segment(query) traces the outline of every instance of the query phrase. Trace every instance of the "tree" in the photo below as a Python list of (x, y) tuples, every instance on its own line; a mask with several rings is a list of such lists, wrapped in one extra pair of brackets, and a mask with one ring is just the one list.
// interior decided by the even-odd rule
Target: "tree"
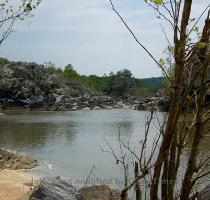
[(135, 81), (132, 77), (132, 73), (129, 70), (125, 69), (120, 71), (119, 71), (114, 75), (110, 76), (109, 81), (108, 79), (107, 85), (105, 89), (105, 92), (109, 95), (118, 96), (116, 97), (126, 98), (130, 95), (134, 96), (137, 88)]
[(14, 5), (7, 0), (3, 0), (5, 1), (1, 1), (0, 6), (0, 14), (1, 12), (0, 19), (0, 45), (5, 41), (12, 32), (14, 32), (13, 27), (15, 23), (19, 20), (23, 20), (22, 21), (27, 18), (32, 16), (31, 12), (38, 7), (41, 2), (41, 0), (25, 0), (19, 1), (19, 5), (18, 6), (16, 1), (16, 5)]
[(50, 62), (46, 62), (43, 64), (45, 69), (46, 69), (48, 73), (52, 74), (56, 74), (61, 75), (63, 74), (63, 70), (61, 68), (57, 68), (55, 64), (49, 61)]
[(122, 70), (117, 72), (117, 76), (120, 76), (130, 78), (132, 77), (132, 74), (130, 70), (126, 69)]
[(71, 64), (69, 64), (67, 65), (66, 66), (64, 70), (64, 77), (67, 77), (77, 79), (81, 76), (76, 72)]
[[(150, 157), (142, 159), (145, 151), (147, 140), (147, 134), (145, 134), (145, 140), (142, 145), (144, 147), (141, 152), (139, 157), (135, 155), (140, 163), (140, 170), (141, 174), (127, 187), (122, 190), (122, 195), (134, 186), (136, 182), (150, 174), (152, 178), (149, 195), (149, 199), (154, 200), (162, 199), (165, 200), (175, 200), (173, 199), (187, 200), (191, 196), (193, 200), (197, 195), (193, 193), (193, 189), (198, 180), (207, 175), (209, 171), (205, 169), (210, 159), (208, 155), (206, 159), (199, 159), (199, 145), (203, 136), (204, 125), (210, 120), (209, 111), (205, 112), (205, 101), (208, 87), (207, 72), (210, 61), (209, 45), (210, 29), (210, 16), (209, 4), (206, 8), (196, 20), (190, 17), (192, 4), (192, 0), (165, 1), (163, 0), (147, 0), (146, 3), (156, 11), (158, 18), (167, 21), (174, 36), (171, 41), (164, 30), (164, 33), (169, 44), (174, 49), (173, 53), (174, 65), (174, 75), (170, 77), (162, 62), (157, 60), (141, 42), (134, 33), (115, 8), (112, 0), (109, 0), (114, 11), (120, 19), (136, 41), (146, 52), (156, 64), (161, 69), (171, 85), (170, 92), (170, 96), (171, 102), (169, 111), (165, 123), (160, 126), (160, 131), (158, 137), (162, 137), (160, 144), (157, 143), (161, 140), (154, 141), (157, 156), (154, 157), (154, 152), (153, 150)], [(181, 159), (184, 150), (186, 146), (186, 141), (188, 137), (192, 138), (189, 154), (186, 158), (186, 166), (184, 170), (184, 175), (182, 179), (182, 184), (177, 185), (177, 181), (179, 174)], [(195, 33), (198, 33), (197, 25), (202, 16), (207, 13), (202, 31), (196, 40), (193, 40)], [(191, 123), (187, 122), (187, 113), (182, 114), (183, 108), (189, 111), (193, 111), (193, 119)], [(198, 83), (196, 90), (194, 87), (195, 83)], [(181, 122), (181, 131), (180, 128), (180, 120)], [(160, 147), (157, 151), (158, 144)]]

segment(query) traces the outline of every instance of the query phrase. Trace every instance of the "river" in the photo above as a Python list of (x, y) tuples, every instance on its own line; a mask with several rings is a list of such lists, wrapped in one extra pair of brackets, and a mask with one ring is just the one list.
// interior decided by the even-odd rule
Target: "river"
[[(119, 146), (119, 131), (124, 141), (130, 141), (130, 146), (135, 147), (134, 151), (138, 152), (139, 141), (144, 138), (145, 124), (145, 118), (150, 113), (143, 111), (136, 111), (129, 109), (114, 109), (110, 110), (87, 110), (71, 112), (17, 112), (11, 111), (6, 112), (0, 116), (0, 146), (20, 152), (24, 152), (40, 162), (40, 167), (29, 172), (39, 177), (48, 176), (59, 176), (71, 179), (74, 184), (83, 185), (90, 173), (89, 184), (99, 184), (103, 183), (111, 185), (115, 187), (122, 187), (123, 181), (123, 173), (122, 168), (118, 165), (110, 152), (109, 145), (113, 147), (114, 152), (118, 155), (120, 151)], [(152, 124), (148, 142), (148, 150), (158, 130), (158, 124), (156, 119)], [(209, 136), (208, 138), (209, 143), (204, 143), (205, 147), (210, 145)], [(158, 113), (159, 118), (162, 119), (162, 114)]]

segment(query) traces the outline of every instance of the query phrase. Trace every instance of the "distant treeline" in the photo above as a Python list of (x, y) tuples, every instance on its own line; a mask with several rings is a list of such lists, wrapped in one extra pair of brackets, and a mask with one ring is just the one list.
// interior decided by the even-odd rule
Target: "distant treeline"
[(83, 84), (87, 87), (99, 93), (119, 97), (126, 98), (135, 96), (146, 97), (152, 96), (156, 94), (163, 86), (164, 82), (164, 77), (155, 77), (142, 79), (138, 79), (134, 77), (132, 73), (128, 69), (124, 69), (119, 71), (115, 73), (112, 72), (108, 75), (99, 76), (95, 75), (88, 75), (90, 76), (81, 75), (75, 70), (71, 64), (68, 64), (64, 69), (58, 68), (50, 62), (43, 64), (48, 72), (57, 74), (61, 77), (66, 78), (71, 78)]

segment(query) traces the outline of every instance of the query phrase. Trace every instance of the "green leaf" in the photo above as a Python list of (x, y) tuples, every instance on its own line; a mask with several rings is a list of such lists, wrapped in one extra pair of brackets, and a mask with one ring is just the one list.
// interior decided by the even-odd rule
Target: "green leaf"
[(199, 30), (200, 29), (196, 26), (194, 29), (195, 32), (198, 32)]
[(203, 42), (199, 42), (195, 45), (200, 49), (202, 49), (207, 47), (209, 45), (207, 43)]
[(161, 66), (162, 64), (162, 66), (166, 64), (165, 60), (162, 58), (160, 58), (159, 62)]
[(164, 1), (162, 0), (153, 0), (154, 3), (158, 5), (160, 5), (164, 3)]

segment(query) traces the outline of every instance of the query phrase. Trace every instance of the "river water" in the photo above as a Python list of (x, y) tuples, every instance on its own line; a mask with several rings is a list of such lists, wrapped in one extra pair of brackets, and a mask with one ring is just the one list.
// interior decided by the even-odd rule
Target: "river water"
[[(129, 142), (135, 152), (139, 152), (138, 146), (140, 140), (144, 138), (145, 124), (145, 118), (150, 113), (142, 111), (136, 111), (129, 109), (114, 109), (110, 110), (90, 110), (70, 112), (7, 112), (0, 115), (0, 146), (20, 152), (24, 152), (40, 162), (40, 167), (29, 172), (39, 177), (48, 176), (59, 176), (71, 179), (74, 184), (82, 185), (90, 174), (89, 184), (99, 184), (103, 183), (118, 187), (122, 187), (123, 181), (123, 172), (121, 167), (117, 165), (109, 146), (113, 147), (113, 151), (120, 156), (119, 139), (119, 131), (124, 142)], [(149, 137), (148, 150), (158, 130), (158, 124), (156, 119), (151, 128)], [(158, 113), (160, 120), (162, 119), (162, 114)], [(210, 145), (205, 141), (205, 148)]]

